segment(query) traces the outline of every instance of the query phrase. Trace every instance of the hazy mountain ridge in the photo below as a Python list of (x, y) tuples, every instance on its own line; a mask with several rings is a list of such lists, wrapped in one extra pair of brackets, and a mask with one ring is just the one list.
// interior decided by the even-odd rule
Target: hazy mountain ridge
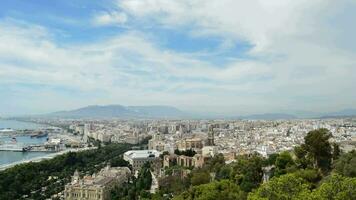
[(265, 113), (263, 114), (257, 114), (244, 116), (240, 117), (243, 119), (260, 120), (270, 120), (287, 119), (295, 119), (299, 118), (295, 116), (290, 114), (280, 113)]
[(174, 107), (157, 105), (153, 106), (133, 106), (111, 105), (100, 106), (98, 105), (92, 105), (94, 106), (89, 106), (73, 110), (67, 111), (62, 111), (51, 113), (44, 116), (53, 117), (76, 118), (179, 118), (185, 116), (184, 112)]
[(229, 116), (221, 114), (203, 114), (193, 113), (182, 111), (172, 106), (155, 105), (151, 106), (134, 106), (112, 105), (92, 105), (81, 108), (73, 110), (56, 112), (44, 115), (41, 116), (46, 117), (71, 118), (152, 118), (156, 119), (163, 118), (177, 118), (200, 119), (234, 119), (257, 120), (278, 120), (282, 119), (325, 118), (335, 118), (356, 116), (356, 109), (345, 109), (337, 112), (316, 114), (312, 116), (306, 117), (294, 114), (280, 113), (269, 113), (246, 115)]
[(321, 116), (320, 118), (324, 119), (327, 118), (336, 118), (351, 117), (356, 116), (356, 109), (346, 109), (336, 112), (328, 113)]

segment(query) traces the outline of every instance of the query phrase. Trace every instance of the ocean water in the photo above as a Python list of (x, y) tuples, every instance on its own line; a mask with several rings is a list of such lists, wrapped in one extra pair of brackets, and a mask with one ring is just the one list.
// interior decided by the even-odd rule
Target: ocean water
[[(11, 163), (29, 159), (38, 157), (46, 155), (49, 152), (18, 152), (4, 151), (0, 151), (0, 165), (9, 164)], [(44, 127), (46, 126), (38, 124), (25, 122), (20, 122), (12, 120), (0, 120), (0, 129), (9, 128), (14, 130), (29, 129), (35, 129)], [(29, 145), (38, 144), (42, 144), (47, 141), (47, 137), (37, 138), (32, 138), (29, 136), (17, 136), (16, 139), (17, 143), (22, 144)], [(1, 131), (0, 134), (0, 143), (10, 143), (13, 141), (12, 136), (8, 136), (7, 134), (1, 134)]]
[(4, 120), (0, 119), (0, 129), (4, 129), (9, 128), (16, 130), (31, 129), (36, 129), (46, 127), (45, 125), (33, 123), (27, 122), (23, 122), (12, 120)]
[(9, 164), (11, 163), (20, 161), (29, 159), (43, 156), (49, 153), (45, 152), (14, 152), (4, 151), (0, 151), (0, 165)]

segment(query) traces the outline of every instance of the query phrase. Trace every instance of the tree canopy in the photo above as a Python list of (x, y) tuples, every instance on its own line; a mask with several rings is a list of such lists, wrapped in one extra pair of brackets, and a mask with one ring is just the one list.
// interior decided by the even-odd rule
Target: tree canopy
[(220, 181), (215, 181), (210, 183), (197, 186), (195, 186), (189, 189), (189, 191), (184, 192), (180, 195), (175, 197), (174, 200), (215, 200), (222, 199), (227, 200), (246, 199), (246, 193), (240, 189), (240, 187), (233, 182), (228, 180), (224, 180)]
[(332, 136), (329, 130), (322, 128), (323, 129), (319, 129), (311, 131), (310, 131), (304, 139), (305, 139), (305, 143), (302, 147), (303, 149), (304, 147), (307, 152), (307, 156), (311, 157), (313, 161), (314, 167), (314, 168), (318, 167), (319, 168), (324, 172), (330, 169), (331, 168), (332, 152), (332, 148), (330, 143), (329, 140)]

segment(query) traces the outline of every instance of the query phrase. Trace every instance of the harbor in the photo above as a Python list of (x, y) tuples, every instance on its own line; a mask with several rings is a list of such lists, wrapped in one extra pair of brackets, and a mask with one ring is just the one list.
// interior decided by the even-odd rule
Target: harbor
[(4, 144), (0, 145), (0, 151), (4, 151), (21, 152), (57, 152), (61, 150), (61, 147), (59, 143), (46, 143), (48, 144), (38, 145), (34, 145), (16, 144)]
[(57, 137), (61, 133), (61, 129), (40, 124), (26, 122), (22, 122), (11, 120), (0, 120), (0, 165), (9, 165), (13, 163), (20, 163), (25, 161), (23, 160), (28, 160), (35, 159), (40, 157), (47, 156), (57, 153), (65, 149), (65, 145), (61, 143), (63, 142)]
[(11, 120), (6, 120), (0, 119), (0, 168), (4, 169), (17, 164), (29, 162), (36, 162), (45, 159), (49, 159), (66, 152), (71, 151), (77, 151), (86, 150), (87, 148), (82, 141), (82, 136), (78, 135), (74, 135), (62, 129), (45, 124), (39, 124), (35, 123)]

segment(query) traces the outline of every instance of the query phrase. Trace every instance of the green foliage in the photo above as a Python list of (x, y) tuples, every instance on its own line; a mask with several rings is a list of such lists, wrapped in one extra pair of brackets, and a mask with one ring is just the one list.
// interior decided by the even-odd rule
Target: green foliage
[(160, 156), (160, 157), (162, 160), (165, 155), (169, 155), (169, 152), (167, 151), (163, 151), (161, 155)]
[(207, 161), (204, 168), (211, 172), (219, 172), (219, 171), (225, 164), (225, 160), (223, 155), (221, 154), (220, 154), (216, 155), (216, 156), (212, 158)]
[(179, 149), (175, 149), (174, 153), (177, 155), (183, 155), (191, 157), (193, 157), (196, 153), (194, 150), (190, 149), (183, 151), (185, 150), (181, 151)]
[(270, 155), (269, 155), (267, 160), (265, 160), (265, 164), (266, 166), (270, 166), (275, 164), (276, 160), (279, 155), (278, 153), (274, 153)]
[[(45, 160), (37, 163), (31, 163), (21, 164), (0, 172), (0, 199), (4, 200), (9, 199), (19, 199), (21, 196), (26, 195), (33, 199), (43, 199), (61, 191), (64, 189), (64, 185), (69, 182), (71, 177), (76, 169), (82, 172), (90, 174), (98, 171), (105, 166), (107, 162), (111, 162), (114, 158), (118, 164), (126, 165), (126, 162), (120, 162), (118, 156), (130, 149), (130, 145), (124, 144), (113, 144), (102, 148), (79, 152), (71, 152), (61, 155), (49, 160)], [(49, 179), (49, 176), (54, 176), (59, 178), (57, 179)], [(46, 186), (46, 189), (43, 193), (40, 189)]]
[(328, 129), (321, 128), (323, 129), (314, 130), (309, 132), (305, 138), (305, 145), (303, 146), (308, 153), (308, 155), (312, 158), (314, 163), (314, 167), (319, 167), (322, 171), (327, 172), (331, 167), (332, 154), (331, 150), (332, 150), (331, 146), (328, 140), (330, 139), (331, 135), (331, 134)]
[(261, 182), (263, 175), (262, 167), (264, 162), (263, 158), (260, 156), (256, 154), (253, 155), (249, 157), (247, 156), (241, 156), (237, 158), (237, 162), (232, 165), (232, 169), (231, 178), (236, 181), (237, 184), (240, 185), (241, 189), (247, 192), (251, 191), (253, 189), (258, 187)]
[(297, 177), (301, 178), (307, 182), (310, 183), (312, 188), (316, 188), (316, 187), (321, 179), (322, 179), (322, 175), (318, 170), (312, 169), (301, 169), (299, 170), (294, 172), (293, 174)]
[(151, 186), (152, 180), (152, 176), (149, 162), (146, 162), (143, 166), (139, 173), (138, 177), (136, 181), (136, 187), (138, 191), (147, 190), (149, 190)]
[(204, 170), (197, 170), (192, 173), (191, 181), (191, 185), (194, 186), (200, 185), (203, 184), (209, 183), (211, 178), (209, 172)]
[(334, 163), (334, 171), (344, 176), (351, 177), (356, 177), (356, 152), (354, 149), (353, 151), (341, 155), (338, 160)]
[(159, 184), (160, 188), (159, 189), (162, 194), (179, 194), (184, 191), (190, 186), (190, 182), (188, 178), (182, 178), (178, 176), (167, 176), (161, 179), (160, 178)]
[(306, 149), (305, 144), (300, 145), (302, 146), (296, 146), (294, 149), (294, 153), (296, 157), (297, 158), (295, 162), (296, 162), (297, 167), (302, 169), (311, 168), (313, 167), (313, 161), (310, 157), (306, 156), (308, 155), (308, 151)]
[(332, 156), (333, 160), (334, 160), (338, 159), (341, 153), (341, 150), (339, 145), (335, 143), (332, 144), (333, 149), (332, 147), (333, 151)]
[(248, 199), (251, 200), (269, 199), (278, 200), (283, 200), (302, 199), (310, 193), (310, 185), (302, 179), (293, 174), (286, 174), (288, 175), (283, 175), (279, 177), (274, 177), (268, 182), (262, 185), (255, 191), (249, 194)]
[(278, 176), (295, 170), (294, 165), (295, 167), (295, 163), (292, 157), (289, 152), (281, 152), (277, 157), (275, 161), (275, 170), (274, 175)]
[(218, 180), (225, 179), (229, 179), (231, 175), (232, 171), (232, 168), (231, 167), (227, 165), (223, 165), (216, 173), (216, 177), (214, 177)]
[(170, 176), (175, 172), (175, 173), (183, 170), (184, 168), (185, 170), (185, 167), (178, 165), (174, 165), (170, 167), (166, 167), (165, 170), (165, 175)]
[(314, 199), (327, 200), (355, 200), (356, 198), (356, 178), (351, 178), (340, 176), (342, 175), (333, 174), (332, 176), (326, 179), (326, 181), (322, 183), (320, 187), (315, 190), (312, 195), (313, 200)]
[(236, 184), (231, 181), (225, 180), (221, 180), (223, 181), (217, 181), (207, 184), (205, 184), (197, 186), (191, 188), (187, 191), (178, 196), (174, 197), (174, 200), (217, 200), (221, 199), (228, 200), (233, 200), (246, 199), (246, 193), (241, 190)]
[(150, 163), (146, 162), (143, 166), (139, 172), (137, 179), (133, 177), (132, 178), (131, 183), (124, 184), (123, 186), (113, 188), (111, 192), (111, 199), (129, 200), (144, 199), (150, 199), (151, 197), (150, 193), (146, 191), (150, 189), (152, 182), (152, 176), (151, 172)]

